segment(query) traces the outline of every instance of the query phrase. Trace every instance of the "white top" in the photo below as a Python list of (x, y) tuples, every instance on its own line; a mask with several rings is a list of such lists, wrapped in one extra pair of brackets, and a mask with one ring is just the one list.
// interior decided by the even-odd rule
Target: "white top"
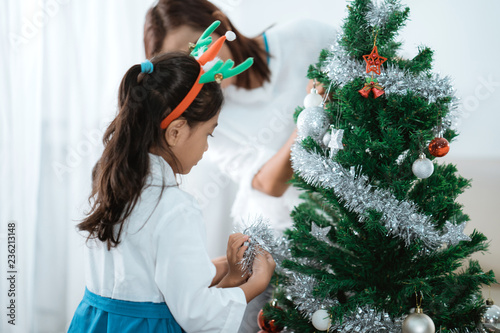
[[(265, 32), (271, 56), (269, 64), (271, 75), (270, 82), (266, 82), (262, 87), (250, 90), (241, 89), (231, 85), (225, 89), (225, 102), (219, 118), (219, 124), (209, 145), (209, 149), (199, 167), (211, 170), (209, 174), (197, 169), (193, 176), (197, 179), (186, 179), (185, 185), (188, 190), (200, 199), (209, 230), (212, 225), (221, 225), (220, 221), (211, 219), (206, 211), (215, 216), (214, 207), (222, 208), (221, 201), (234, 200), (232, 215), (236, 222), (243, 218), (259, 214), (270, 219), (275, 230), (282, 231), (292, 225), (290, 214), (291, 209), (298, 204), (298, 191), (294, 188), (289, 188), (282, 197), (277, 198), (266, 195), (252, 188), (251, 183), (255, 174), (285, 143), (295, 128), (293, 114), (297, 106), (303, 105), (308, 81), (306, 77), (309, 65), (317, 63), (320, 51), (334, 42), (336, 37), (336, 30), (328, 25), (311, 20), (301, 20), (286, 24), (273, 26)], [(224, 180), (222, 175), (215, 173), (209, 163), (216, 164), (221, 173), (237, 184), (237, 192), (235, 197), (227, 197), (231, 194), (231, 184)], [(202, 173), (201, 177), (195, 176)]]
[[(119, 245), (108, 251), (105, 243), (90, 240), (85, 252), (86, 278), (87, 288), (92, 292), (105, 297), (122, 300), (141, 302), (166, 302), (175, 319), (186, 332), (236, 332), (241, 322), (246, 305), (246, 299), (242, 288), (209, 288), (216, 271), (207, 253), (205, 235), (205, 227), (199, 208), (193, 197), (178, 188), (174, 174), (169, 165), (160, 157), (150, 154), (151, 162), (151, 174), (138, 202), (124, 226)], [(162, 183), (166, 186), (160, 198)]]

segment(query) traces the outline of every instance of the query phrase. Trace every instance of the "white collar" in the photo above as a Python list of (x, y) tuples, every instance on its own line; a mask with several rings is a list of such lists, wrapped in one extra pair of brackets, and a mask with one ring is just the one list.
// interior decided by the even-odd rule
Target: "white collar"
[(171, 185), (177, 186), (178, 184), (176, 177), (170, 165), (160, 156), (149, 153), (150, 161), (150, 176), (147, 182), (148, 185), (163, 186), (173, 186)]

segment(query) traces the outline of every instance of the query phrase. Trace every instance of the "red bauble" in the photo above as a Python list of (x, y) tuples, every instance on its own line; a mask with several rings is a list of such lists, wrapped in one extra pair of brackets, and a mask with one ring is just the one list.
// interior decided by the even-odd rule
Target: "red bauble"
[(263, 330), (258, 333), (262, 332), (273, 333), (277, 333), (281, 332), (283, 328), (280, 326), (276, 324), (274, 319), (270, 320), (267, 320), (264, 316), (263, 310), (260, 310), (257, 319), (259, 327)]
[(430, 142), (429, 146), (429, 150), (430, 154), (436, 157), (442, 157), (446, 155), (449, 151), (450, 148), (449, 143), (446, 139), (441, 137), (437, 137)]

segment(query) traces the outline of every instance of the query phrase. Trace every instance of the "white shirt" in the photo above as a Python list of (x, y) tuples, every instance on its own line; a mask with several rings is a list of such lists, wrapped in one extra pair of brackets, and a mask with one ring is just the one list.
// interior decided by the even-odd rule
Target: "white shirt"
[[(89, 241), (85, 258), (87, 288), (92, 292), (105, 297), (136, 302), (166, 302), (175, 319), (186, 332), (236, 332), (241, 322), (246, 305), (246, 299), (242, 288), (209, 288), (216, 271), (207, 253), (205, 242), (205, 228), (201, 213), (193, 197), (178, 188), (174, 174), (169, 165), (160, 157), (150, 154), (150, 166), (151, 174), (137, 204), (126, 221), (118, 246), (108, 251), (105, 243), (98, 241)], [(162, 184), (166, 185), (160, 198)]]
[[(271, 56), (269, 66), (271, 73), (270, 81), (258, 88), (250, 90), (230, 86), (224, 90), (225, 100), (213, 138), (209, 142), (209, 150), (193, 175), (188, 175), (185, 183), (186, 189), (199, 198), (200, 202), (207, 203), (202, 206), (209, 230), (213, 226), (224, 226), (215, 208), (223, 210), (228, 201), (232, 201), (232, 215), (236, 223), (251, 216), (262, 215), (269, 218), (274, 230), (281, 231), (292, 226), (291, 209), (299, 203), (298, 191), (291, 187), (279, 198), (269, 196), (252, 188), (251, 184), (254, 176), (258, 171), (285, 143), (295, 128), (293, 114), (297, 106), (303, 105), (308, 80), (306, 76), (309, 65), (317, 63), (320, 51), (335, 42), (336, 32), (331, 26), (311, 20), (302, 20), (272, 27), (266, 33)], [(216, 164), (220, 174), (216, 173), (210, 164)], [(237, 189), (235, 196), (231, 184), (236, 183)], [(230, 177), (230, 182), (222, 177)], [(225, 234), (223, 230), (217, 232)]]

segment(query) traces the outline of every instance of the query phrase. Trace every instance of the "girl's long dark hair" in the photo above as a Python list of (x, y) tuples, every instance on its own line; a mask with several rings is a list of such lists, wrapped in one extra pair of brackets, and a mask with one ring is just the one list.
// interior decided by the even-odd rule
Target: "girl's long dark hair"
[[(254, 63), (250, 69), (238, 75), (236, 82), (236, 86), (247, 89), (251, 89), (251, 84), (250, 75), (252, 74), (256, 76), (259, 82), (263, 83), (270, 80), (270, 71), (266, 61), (267, 52), (254, 40), (246, 37), (239, 32), (227, 17), (213, 4), (206, 0), (159, 0), (157, 4), (150, 9), (147, 13), (144, 28), (144, 42), (146, 57), (149, 58), (161, 52), (164, 41), (168, 33), (182, 26), (189, 26), (199, 31), (203, 31), (216, 20), (220, 20), (221, 24), (214, 32), (222, 37), (228, 30), (234, 31), (237, 37), (236, 40), (226, 44), (229, 48), (233, 59), (237, 64), (242, 62), (249, 57), (254, 57)], [(197, 41), (186, 41), (186, 46), (191, 42)]]
[[(107, 243), (108, 249), (119, 244), (124, 222), (131, 213), (136, 204), (145, 185), (150, 166), (148, 153), (152, 148), (159, 150), (173, 161), (178, 161), (166, 142), (164, 136), (165, 131), (160, 128), (161, 121), (181, 102), (193, 85), (199, 74), (200, 66), (195, 59), (184, 53), (167, 53), (151, 59), (154, 69), (151, 74), (141, 73), (141, 65), (135, 65), (128, 70), (121, 82), (118, 97), (118, 113), (107, 129), (103, 137), (104, 151), (93, 172), (93, 181), (92, 192), (89, 198), (91, 209), (87, 216), (78, 226), (79, 230), (89, 232), (88, 239), (95, 238)], [(197, 97), (183, 114), (189, 126), (193, 127), (214, 117), (222, 106), (223, 98), (219, 85), (215, 81), (204, 85)], [(179, 167), (173, 166), (174, 170)]]

